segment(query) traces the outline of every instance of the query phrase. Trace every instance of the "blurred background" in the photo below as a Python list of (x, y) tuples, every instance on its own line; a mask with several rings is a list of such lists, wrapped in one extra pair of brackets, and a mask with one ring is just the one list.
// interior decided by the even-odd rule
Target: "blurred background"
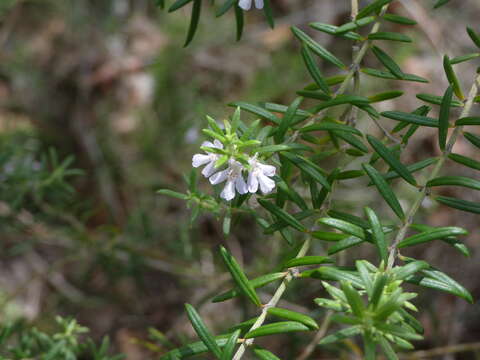
[[(237, 300), (211, 305), (210, 297), (229, 288), (228, 277), (216, 254), (219, 244), (226, 244), (254, 277), (275, 270), (289, 250), (280, 237), (264, 237), (252, 218), (242, 217), (227, 240), (222, 234), (221, 223), (214, 215), (202, 213), (193, 224), (184, 202), (155, 194), (160, 187), (182, 192), (187, 188), (182, 175), (190, 172), (192, 154), (199, 151), (206, 114), (220, 120), (233, 112), (226, 104), (235, 101), (290, 103), (310, 80), (288, 26), (318, 21), (340, 25), (348, 20), (350, 1), (312, 0), (271, 0), (277, 23), (274, 30), (269, 29), (262, 12), (248, 12), (243, 40), (235, 43), (235, 27), (232, 13), (216, 19), (211, 5), (206, 3), (195, 40), (187, 49), (182, 47), (189, 23), (190, 6), (171, 14), (156, 8), (153, 0), (1, 0), (0, 7), (0, 215), (2, 250), (0, 257), (0, 322), (20, 320), (48, 331), (56, 315), (73, 317), (89, 329), (94, 340), (109, 334), (115, 351), (124, 353), (129, 360), (152, 358), (195, 337), (182, 309), (185, 301), (195, 305), (211, 328), (218, 333), (255, 315), (245, 302)], [(430, 84), (379, 81), (362, 75), (363, 96), (394, 88), (406, 91), (403, 97), (377, 106), (381, 109), (410, 111), (422, 104), (414, 95), (420, 92), (442, 95), (447, 83), (441, 65), (442, 55), (458, 56), (475, 51), (464, 29), (467, 24), (478, 30), (479, 0), (457, 0), (433, 12), (432, 1), (411, 0), (393, 3), (391, 11), (415, 19), (421, 24), (415, 27), (389, 26), (416, 39), (414, 44), (401, 45), (391, 52), (405, 71), (430, 79)], [(480, 359), (480, 308), (448, 294), (424, 290), (416, 301), (427, 338), (418, 344), (418, 349), (431, 349), (447, 345), (470, 343), (468, 352), (430, 356), (441, 359)], [(476, 299), (480, 297), (480, 262), (478, 217), (426, 202), (420, 217), (432, 226), (460, 225), (472, 231), (465, 241), (473, 253), (469, 259), (444, 244), (417, 247), (405, 254), (428, 260), (467, 287)], [(323, 295), (319, 281), (290, 285), (301, 292), (289, 291), (280, 304), (322, 319), (323, 310), (315, 308), (312, 299)], [(361, 209), (365, 203), (382, 210), (383, 202), (368, 191), (358, 191), (358, 182), (353, 179), (340, 188), (334, 199), (337, 209)], [(403, 160), (410, 163), (439, 154), (434, 136), (428, 131), (416, 133)], [(283, 338), (265, 339), (260, 342), (284, 359), (295, 359), (310, 337), (293, 335)], [(347, 63), (351, 57), (351, 43), (316, 32), (308, 32)], [(311, 359), (349, 358), (353, 344), (315, 351)], [(478, 61), (456, 67), (466, 89), (470, 87)], [(480, 160), (479, 152), (460, 138), (454, 151)], [(479, 193), (441, 190), (441, 194), (480, 201)], [(478, 174), (450, 162), (448, 172), (478, 178)], [(360, 256), (371, 257), (371, 248), (346, 254), (348, 264)], [(408, 204), (412, 194), (400, 188), (399, 196)], [(333, 76), (337, 70), (325, 64), (321, 71)], [(371, 55), (364, 62), (371, 68), (379, 65)], [(204, 180), (199, 184), (209, 194), (212, 190)], [(268, 297), (271, 288), (261, 290), (262, 299)], [(315, 251), (321, 255), (324, 244), (317, 244)], [(367, 118), (359, 126), (370, 127)]]

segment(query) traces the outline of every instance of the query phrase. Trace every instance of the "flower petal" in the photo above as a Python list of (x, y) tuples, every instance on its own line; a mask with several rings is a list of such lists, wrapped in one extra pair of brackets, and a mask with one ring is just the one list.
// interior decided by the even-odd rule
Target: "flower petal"
[(228, 169), (218, 172), (210, 177), (209, 180), (212, 185), (215, 185), (220, 183), (226, 180), (228, 176)]
[(274, 166), (270, 165), (262, 164), (258, 163), (257, 165), (265, 175), (270, 177), (275, 175), (276, 171), (276, 169)]
[(252, 4), (252, 0), (240, 0), (239, 3), (239, 7), (246, 11), (250, 10)]
[(236, 187), (236, 191), (237, 190), (239, 194), (244, 194), (248, 192), (247, 184), (246, 184), (244, 179), (242, 175), (239, 175), (236, 179), (235, 183)]
[(262, 0), (255, 0), (255, 5), (257, 9), (262, 9), (264, 6), (264, 1)]
[(209, 141), (206, 141), (202, 143), (201, 146), (204, 147), (215, 147), (214, 143), (213, 143)]
[(226, 185), (225, 186), (220, 195), (222, 198), (228, 201), (232, 200), (235, 196), (235, 185), (233, 181), (227, 181)]
[(266, 194), (271, 192), (275, 187), (275, 182), (271, 179), (263, 174), (260, 174), (258, 177), (259, 185), (260, 183), (260, 188), (263, 194)]
[(247, 182), (248, 190), (251, 193), (255, 193), (259, 190), (258, 189), (259, 184), (258, 179), (254, 171), (250, 171)]
[(209, 155), (201, 154), (195, 154), (192, 159), (192, 166), (196, 168), (200, 166), (204, 165), (210, 162), (211, 160)]
[(221, 142), (217, 139), (215, 139), (213, 145), (211, 146), (219, 149), (223, 149), (223, 143)]
[(203, 175), (208, 178), (216, 172), (215, 165), (215, 160), (210, 159), (212, 160), (210, 162), (202, 171), (202, 175)]

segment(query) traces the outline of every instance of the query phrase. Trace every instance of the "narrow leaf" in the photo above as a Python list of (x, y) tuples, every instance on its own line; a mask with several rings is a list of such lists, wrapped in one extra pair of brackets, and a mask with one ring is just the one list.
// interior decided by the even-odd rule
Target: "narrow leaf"
[(223, 260), (232, 276), (236, 284), (245, 296), (251, 300), (254, 305), (260, 306), (261, 304), (260, 300), (253, 287), (232, 255), (222, 246), (220, 250)]
[(450, 85), (445, 92), (442, 101), (440, 108), (439, 119), (439, 134), (438, 138), (439, 146), (442, 151), (445, 150), (446, 142), (447, 142), (447, 138), (449, 123), (451, 105), (453, 94), (453, 87)]
[(469, 36), (475, 45), (479, 48), (480, 48), (480, 35), (473, 30), (472, 28), (468, 27), (467, 28), (467, 32)]
[(430, 82), (426, 79), (416, 75), (412, 74), (406, 74), (404, 73), (402, 78), (399, 78), (390, 72), (383, 71), (375, 69), (369, 68), (364, 68), (360, 70), (360, 71), (365, 74), (371, 76), (385, 79), (394, 80), (412, 81), (413, 82), (427, 83)]
[(254, 347), (253, 351), (257, 357), (261, 360), (282, 360), (269, 351), (260, 347), (256, 346), (257, 347)]
[(282, 267), (285, 268), (289, 268), (299, 266), (314, 265), (318, 265), (328, 263), (333, 263), (333, 260), (328, 257), (324, 256), (303, 256), (305, 257), (295, 258), (290, 260), (285, 263)]
[(202, 0), (193, 0), (193, 3), (191, 15), (191, 19), (189, 28), (184, 46), (185, 47), (189, 45), (189, 44), (192, 40), (193, 39), (196, 32), (200, 16), (201, 10)]
[(403, 79), (404, 78), (404, 74), (398, 65), (390, 56), (377, 46), (372, 46), (372, 50), (374, 54), (377, 58), (393, 75), (399, 79)]
[(216, 358), (221, 359), (221, 352), (220, 348), (217, 344), (215, 339), (208, 329), (199, 315), (193, 307), (189, 304), (185, 304), (186, 312), (187, 310), (187, 315), (194, 329), (199, 337), (208, 349), (214, 354)]
[(325, 60), (337, 66), (343, 70), (347, 67), (336, 57), (326, 49), (316, 42), (314, 40), (301, 30), (294, 26), (291, 29), (294, 35), (300, 40), (304, 43), (316, 54)]
[(333, 334), (327, 336), (322, 339), (318, 344), (320, 345), (324, 345), (340, 341), (345, 339), (351, 337), (358, 335), (362, 333), (362, 327), (360, 326), (352, 326), (352, 327), (340, 330)]
[(437, 120), (433, 118), (428, 117), (415, 114), (402, 112), (398, 111), (387, 111), (380, 114), (383, 116), (395, 120), (399, 121), (403, 121), (408, 123), (417, 124), (422, 126), (433, 127), (438, 127), (439, 125)]
[(443, 177), (438, 177), (429, 181), (427, 184), (428, 187), (441, 186), (458, 186), (470, 188), (476, 190), (480, 190), (480, 181), (472, 179), (467, 177), (457, 176), (441, 176)]
[(318, 329), (318, 324), (310, 317), (306, 315), (293, 311), (286, 309), (275, 307), (270, 307), (267, 311), (268, 314), (276, 316), (284, 319), (293, 321), (301, 323), (312, 329)]
[(365, 310), (365, 308), (362, 300), (358, 292), (354, 289), (352, 287), (349, 282), (345, 281), (341, 281), (341, 288), (346, 297), (348, 304), (349, 304), (353, 314), (357, 317), (360, 318), (362, 317)]
[(333, 227), (346, 233), (362, 239), (365, 239), (365, 234), (364, 230), (360, 227), (346, 221), (334, 218), (321, 218), (317, 220), (320, 223)]
[(390, 150), (379, 140), (371, 135), (367, 135), (367, 139), (370, 144), (383, 160), (395, 170), (401, 177), (414, 186), (417, 184), (415, 178), (411, 174), (406, 166), (401, 163), (394, 154), (392, 154)]
[(457, 227), (443, 227), (419, 233), (409, 237), (403, 240), (399, 243), (398, 248), (401, 248), (415, 245), (435, 240), (445, 238), (450, 236), (467, 235), (468, 233), (467, 231), (461, 228)]
[(280, 120), (275, 115), (268, 111), (258, 106), (244, 102), (234, 102), (227, 105), (234, 107), (240, 107), (241, 109), (254, 114), (270, 121), (276, 124), (280, 124)]
[(373, 13), (378, 11), (384, 6), (389, 3), (393, 1), (394, 0), (376, 0), (366, 6), (361, 10), (359, 12), (356, 17), (356, 19), (360, 19)]
[(222, 353), (220, 360), (231, 360), (232, 358), (235, 347), (237, 344), (238, 339), (241, 333), (241, 329), (237, 329), (230, 337), (224, 347)]
[(327, 84), (323, 76), (310, 51), (308, 46), (304, 45), (302, 48), (302, 55), (303, 59), (308, 71), (315, 82), (322, 91), (327, 94), (330, 94), (330, 89)]
[(455, 126), (467, 126), (474, 125), (472, 126), (479, 125), (480, 125), (480, 117), (465, 117), (456, 121)]
[(272, 335), (285, 333), (303, 331), (310, 331), (311, 329), (305, 325), (301, 323), (293, 321), (287, 321), (283, 322), (278, 322), (265, 325), (261, 326), (258, 328), (247, 333), (244, 337), (246, 339)]
[(388, 255), (388, 251), (385, 236), (380, 222), (377, 216), (373, 210), (368, 207), (365, 207), (365, 212), (370, 224), (372, 231), (373, 239), (379, 253), (380, 257), (382, 261), (387, 262)]
[(404, 219), (405, 215), (398, 200), (386, 181), (378, 171), (369, 164), (362, 164), (362, 166), (372, 181), (379, 190), (381, 195), (394, 212), (400, 219)]
[(403, 34), (394, 32), (374, 32), (376, 33), (371, 33), (368, 37), (369, 40), (383, 40), (394, 41), (405, 42), (409, 43), (413, 41), (412, 40), (411, 38)]
[(480, 162), (477, 161), (473, 159), (459, 154), (451, 153), (448, 157), (452, 160), (456, 162), (476, 170), (480, 170)]
[(443, 59), (443, 64), (445, 73), (448, 80), (452, 87), (455, 94), (460, 100), (464, 100), (464, 97), (462, 89), (461, 89), (459, 81), (451, 65), (449, 57), (446, 54)]
[(468, 201), (450, 197), (440, 196), (435, 198), (435, 200), (449, 207), (472, 213), (480, 214), (480, 203)]
[(415, 25), (418, 23), (414, 20), (409, 18), (394, 14), (385, 14), (383, 17), (383, 19), (394, 23), (405, 25)]
[(466, 132), (464, 132), (464, 135), (465, 137), (470, 143), (478, 148), (480, 148), (480, 136), (472, 133)]

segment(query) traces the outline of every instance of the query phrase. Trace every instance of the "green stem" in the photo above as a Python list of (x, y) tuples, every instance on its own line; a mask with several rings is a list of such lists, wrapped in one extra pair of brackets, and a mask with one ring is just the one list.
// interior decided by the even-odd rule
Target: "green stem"
[[(394, 265), (398, 244), (403, 240), (408, 229), (412, 223), (415, 215), (419, 209), (423, 201), (428, 194), (428, 189), (425, 184), (420, 190), (420, 191), (407, 214), (403, 224), (393, 242), (390, 249), (387, 268), (391, 269)], [(427, 182), (437, 177), (447, 159), (450, 154), (455, 143), (463, 128), (462, 126), (457, 126), (450, 137), (446, 147), (436, 164), (427, 181)], [(473, 84), (470, 90), (467, 100), (461, 113), (460, 118), (467, 117), (471, 110), (480, 85), (480, 75), (478, 75)]]

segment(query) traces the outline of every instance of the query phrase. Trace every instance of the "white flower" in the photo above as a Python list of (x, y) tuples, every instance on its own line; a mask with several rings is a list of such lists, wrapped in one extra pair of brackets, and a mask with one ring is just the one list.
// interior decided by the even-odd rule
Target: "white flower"
[(242, 175), (243, 167), (238, 161), (231, 159), (229, 162), (229, 166), (227, 169), (220, 171), (209, 178), (212, 185), (215, 185), (224, 182), (226, 179), (226, 184), (220, 195), (224, 199), (228, 201), (232, 200), (235, 196), (235, 188), (239, 194), (244, 194), (248, 192), (247, 186), (244, 179)]
[(254, 157), (249, 159), (249, 164), (251, 168), (248, 177), (247, 186), (248, 184), (248, 191), (255, 194), (258, 190), (259, 186), (262, 193), (266, 194), (272, 191), (275, 186), (275, 182), (269, 178), (275, 175), (276, 169), (274, 166), (262, 164), (257, 159), (256, 154)]
[[(239, 0), (239, 7), (246, 11), (250, 10), (252, 3), (253, 0)], [(255, 0), (255, 7), (258, 9), (262, 9), (264, 5), (264, 1), (262, 0)]]
[[(216, 170), (215, 167), (215, 162), (219, 159), (220, 155), (214, 153), (206, 152), (206, 154), (195, 154), (192, 159), (192, 166), (196, 168), (201, 166), (206, 165), (204, 169), (200, 172), (207, 178), (214, 174)], [(208, 141), (202, 143), (202, 146), (223, 149), (223, 144), (219, 140), (215, 139), (213, 143)]]

